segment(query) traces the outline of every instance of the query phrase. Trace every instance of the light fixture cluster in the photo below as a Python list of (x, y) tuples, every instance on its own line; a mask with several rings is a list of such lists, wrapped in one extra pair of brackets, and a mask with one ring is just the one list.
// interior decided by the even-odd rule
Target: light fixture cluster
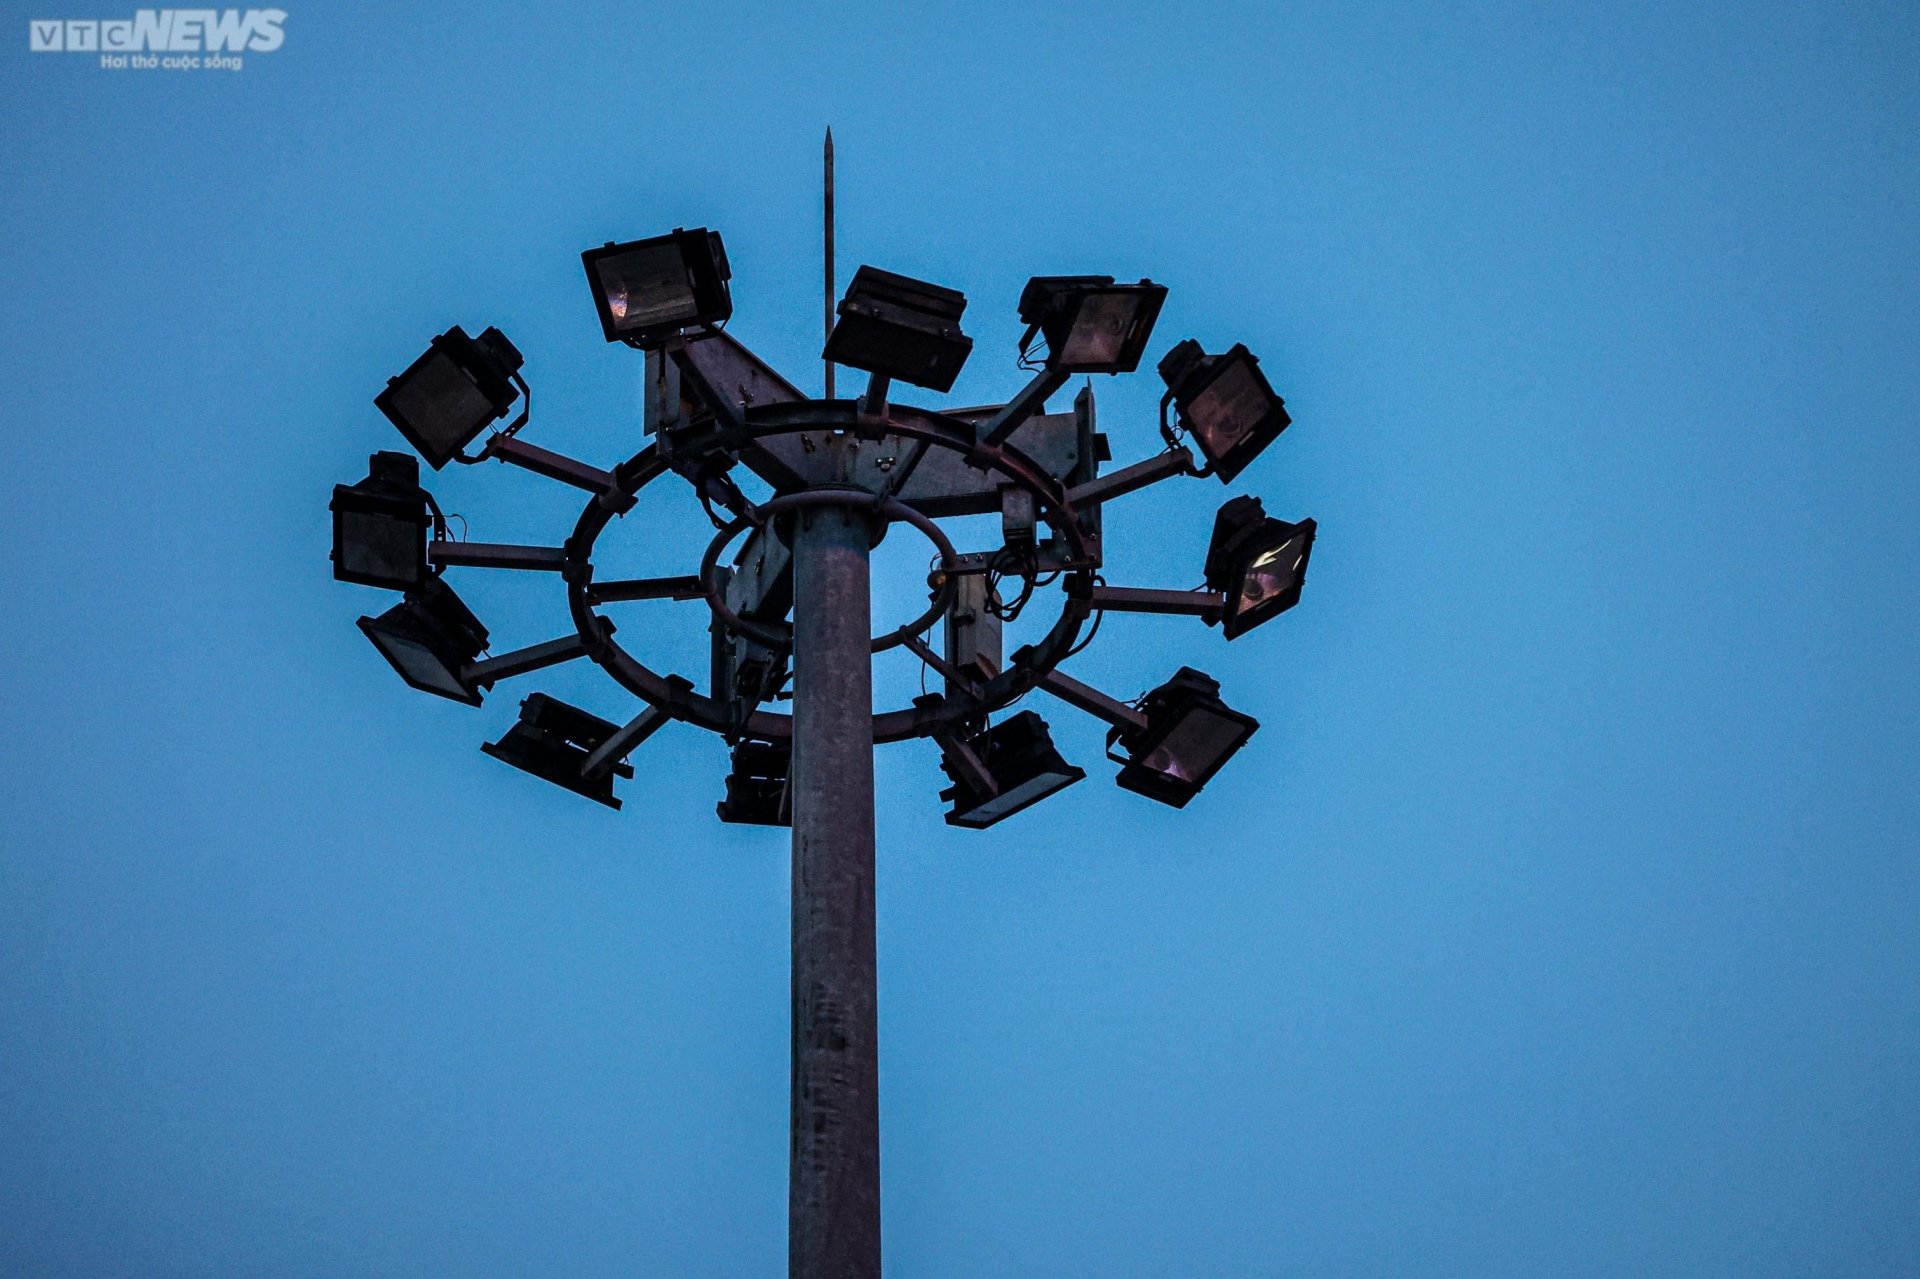
[[(332, 563), (336, 579), (400, 592), (400, 603), (358, 625), (408, 686), (476, 706), (495, 680), (582, 655), (586, 645), (572, 637), (487, 659), (488, 631), (439, 575), (448, 563), (536, 569), (563, 568), (561, 550), (448, 543), (445, 520), (421, 481), (419, 459), (434, 468), (493, 457), (590, 489), (604, 490), (613, 476), (511, 439), (527, 419), (531, 399), (518, 349), (495, 327), (471, 337), (458, 325), (439, 335), (374, 401), (416, 453), (377, 452), (364, 479), (334, 489)], [(1211, 475), (1231, 484), (1292, 422), (1253, 354), (1238, 343), (1217, 356), (1187, 338), (1158, 361), (1165, 454), (1102, 478), (1087, 473), (1064, 494), (1083, 509), (1175, 474)], [(1149, 280), (1121, 284), (1106, 275), (1034, 276), (1019, 297), (1021, 363), (1038, 374), (1031, 386), (977, 423), (980, 447), (1001, 447), (1071, 375), (1132, 373), (1143, 360), (1168, 289)], [(588, 249), (581, 259), (604, 336), (691, 372), (688, 349), (710, 338), (731, 317), (730, 270), (720, 234), (698, 228)], [(1198, 615), (1232, 641), (1293, 607), (1300, 598), (1317, 525), (1270, 518), (1257, 497), (1237, 495), (1217, 511), (1199, 592), (1109, 588), (1086, 565), (1070, 566), (1065, 585), (1093, 611), (1155, 611)], [(1259, 727), (1255, 719), (1224, 704), (1214, 679), (1186, 667), (1132, 704), (1117, 703), (1057, 673), (1040, 685), (1109, 721), (1108, 750), (1120, 787), (1178, 808), (1188, 803)], [(960, 326), (968, 300), (957, 290), (862, 265), (841, 298), (822, 358), (873, 376), (861, 414), (884, 413), (886, 384), (894, 380), (944, 393), (953, 386), (974, 346)], [(950, 825), (991, 827), (1086, 776), (1058, 753), (1042, 716), (1025, 709), (993, 724), (986, 713), (937, 731)], [(497, 759), (615, 808), (613, 779), (633, 775), (624, 755), (671, 715), (655, 705), (622, 727), (544, 695), (525, 699), (517, 722), (484, 750)], [(717, 814), (728, 823), (791, 825), (791, 744), (730, 732), (731, 766)], [(1030, 506), (1002, 510), (1009, 545), (985, 560), (1022, 565), (1030, 587), (1039, 570)], [(691, 597), (678, 578), (608, 587), (605, 598)], [(473, 442), (514, 411), (519, 415), (470, 455)], [(1190, 439), (1206, 460), (1198, 470), (1184, 442)], [(733, 687), (714, 696), (752, 699)], [(695, 380), (685, 395), (707, 394)]]

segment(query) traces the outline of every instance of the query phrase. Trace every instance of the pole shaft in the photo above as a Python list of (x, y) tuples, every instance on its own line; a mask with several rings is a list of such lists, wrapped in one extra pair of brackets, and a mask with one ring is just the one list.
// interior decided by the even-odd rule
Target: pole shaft
[(792, 769), (792, 1100), (789, 1279), (880, 1279), (879, 1139), (874, 859), (875, 850), (868, 516), (855, 508), (830, 507), (798, 511), (794, 536), (794, 723)]

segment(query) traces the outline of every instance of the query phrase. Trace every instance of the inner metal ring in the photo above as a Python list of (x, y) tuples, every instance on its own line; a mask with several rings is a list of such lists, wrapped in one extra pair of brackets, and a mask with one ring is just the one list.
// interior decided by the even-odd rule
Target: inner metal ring
[(948, 538), (933, 519), (891, 497), (882, 498), (861, 489), (818, 488), (779, 497), (758, 505), (752, 516), (741, 516), (723, 527), (709, 545), (701, 561), (699, 573), (708, 604), (716, 616), (731, 629), (773, 648), (785, 648), (791, 641), (792, 625), (784, 622), (766, 623), (743, 617), (724, 600), (724, 588), (718, 577), (718, 560), (726, 547), (747, 527), (764, 527), (767, 518), (790, 510), (831, 506), (865, 507), (888, 520), (908, 523), (926, 535), (939, 551), (942, 568), (941, 582), (927, 610), (902, 627), (872, 638), (869, 652), (878, 653), (899, 646), (908, 638), (928, 630), (946, 611), (954, 590), (953, 575), (959, 564), (959, 555)]
[[(631, 508), (636, 492), (672, 468), (662, 445), (653, 442), (615, 469), (615, 486), (589, 500), (563, 550), (570, 614), (590, 658), (633, 695), (673, 716), (735, 740), (744, 737), (781, 742), (792, 738), (792, 715), (759, 709), (740, 716), (729, 703), (701, 694), (684, 677), (660, 675), (633, 656), (614, 638), (612, 623), (598, 615), (590, 597), (593, 543), (615, 515)], [(925, 736), (1006, 706), (1032, 689), (1072, 648), (1093, 608), (1090, 601), (1066, 596), (1056, 623), (1044, 637), (976, 690), (936, 695), (926, 703), (874, 714), (872, 724), (876, 744)], [(891, 405), (886, 431), (961, 453), (976, 469), (999, 474), (1036, 497), (1041, 518), (1062, 539), (1072, 559), (1090, 556), (1090, 542), (1065, 494), (1064, 486), (1017, 447), (1009, 445), (981, 446), (968, 423), (928, 410)], [(762, 438), (822, 429), (846, 430), (857, 425), (852, 402), (801, 401), (748, 407), (743, 429), (715, 429), (701, 437), (676, 436), (671, 447), (675, 463), (750, 446)]]

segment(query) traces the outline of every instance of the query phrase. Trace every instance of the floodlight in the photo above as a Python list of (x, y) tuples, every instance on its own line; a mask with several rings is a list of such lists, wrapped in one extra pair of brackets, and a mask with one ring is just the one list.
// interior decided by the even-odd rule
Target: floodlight
[(864, 265), (855, 274), (837, 309), (837, 320), (822, 354), (825, 360), (941, 392), (949, 391), (972, 349), (972, 341), (962, 333), (958, 323), (967, 303), (964, 295), (957, 291)]
[(728, 823), (791, 826), (790, 808), (784, 802), (791, 770), (791, 750), (789, 745), (745, 740), (734, 745), (731, 754), (731, 769), (725, 780), (725, 797), (716, 807), (719, 818)]
[(616, 726), (591, 714), (543, 694), (535, 693), (523, 700), (518, 721), (495, 743), (484, 743), (481, 750), (498, 760), (613, 808), (622, 806), (613, 793), (614, 777), (633, 777), (632, 766), (622, 761), (590, 778), (584, 774), (591, 753), (617, 731)]
[(956, 784), (940, 793), (940, 799), (954, 803), (945, 820), (948, 824), (980, 829), (994, 824), (1085, 778), (1084, 771), (1066, 762), (1054, 747), (1045, 721), (1035, 712), (1025, 710), (965, 742), (997, 790), (988, 795), (966, 780), (971, 769), (958, 768), (949, 758), (943, 758), (942, 767)]
[(1281, 397), (1275, 393), (1245, 345), (1237, 344), (1223, 355), (1207, 356), (1197, 342), (1187, 338), (1175, 346), (1159, 363), (1158, 370), (1168, 389), (1167, 398), (1177, 406), (1181, 421), (1210, 463), (1208, 472), (1229, 483), (1292, 422)]
[(1032, 277), (1019, 300), (1019, 319), (1030, 327), (1021, 343), (1023, 355), (1037, 330), (1044, 337), (1048, 348), (1047, 368), (1060, 372), (1120, 374), (1136, 370), (1168, 290), (1145, 279), (1136, 284), (1116, 284), (1112, 276)]
[(582, 257), (606, 340), (644, 347), (656, 346), (687, 328), (722, 323), (731, 316), (730, 270), (720, 233), (700, 228), (624, 243), (609, 242), (601, 248), (586, 250)]
[(457, 325), (432, 340), (429, 349), (375, 397), (375, 403), (427, 463), (437, 470), (454, 458), (490, 423), (504, 416), (520, 393), (516, 385), (523, 357), (497, 328), (489, 327), (477, 339), (470, 337)]
[(397, 606), (375, 618), (361, 616), (357, 625), (410, 687), (477, 706), (482, 703), (481, 687), (461, 674), (487, 646), (487, 630), (441, 578), (429, 576)]
[(426, 533), (433, 520), (430, 498), (419, 484), (419, 461), (409, 454), (382, 450), (371, 455), (368, 478), (351, 485), (336, 485), (329, 508), (333, 515), (333, 574), (335, 579), (403, 591), (423, 583), (429, 575), (426, 552)]
[(1223, 594), (1226, 602), (1222, 619), (1224, 637), (1230, 641), (1294, 606), (1300, 598), (1317, 526), (1311, 518), (1293, 524), (1266, 516), (1259, 498), (1244, 496), (1229, 500), (1218, 511), (1205, 566), (1206, 588)]
[[(1184, 666), (1171, 679), (1145, 696), (1140, 707), (1148, 725), (1138, 729), (1115, 727), (1108, 735), (1109, 757), (1123, 764), (1116, 780), (1120, 786), (1177, 808), (1184, 807), (1258, 728), (1258, 721), (1223, 704), (1216, 680)], [(1115, 746), (1125, 748), (1126, 755), (1115, 754)]]

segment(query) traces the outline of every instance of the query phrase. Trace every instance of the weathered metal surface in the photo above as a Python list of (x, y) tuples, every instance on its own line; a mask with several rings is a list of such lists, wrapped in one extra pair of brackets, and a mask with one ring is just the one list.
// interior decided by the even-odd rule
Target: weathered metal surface
[(588, 653), (585, 642), (575, 633), (540, 644), (498, 655), (470, 664), (459, 673), (466, 682), (489, 687), (500, 680), (542, 669), (584, 656)]
[(1014, 437), (1023, 423), (1041, 411), (1047, 399), (1065, 385), (1071, 375), (1053, 370), (1042, 370), (1011, 400), (980, 426), (980, 438), (986, 443), (997, 446)]
[(656, 707), (648, 706), (591, 751), (582, 765), (582, 777), (597, 778), (613, 770), (639, 745), (670, 720), (670, 716)]
[[(731, 703), (740, 723), (785, 684), (788, 665), (786, 647), (773, 647), (738, 632), (716, 617), (712, 630), (713, 639), (712, 694), (716, 700)], [(791, 553), (781, 540), (762, 528), (749, 535), (736, 557), (734, 566), (727, 574), (723, 597), (735, 612), (754, 621), (775, 622), (785, 619), (792, 607), (793, 589)]]
[(604, 492), (614, 487), (616, 482), (613, 473), (508, 435), (497, 435), (487, 444), (487, 455), (537, 474), (593, 492)]
[(956, 580), (954, 599), (946, 614), (944, 639), (945, 659), (954, 669), (968, 677), (967, 692), (997, 675), (1002, 667), (1002, 619), (988, 608), (992, 592), (984, 575), (965, 575)]
[(1131, 730), (1140, 730), (1149, 726), (1146, 717), (1132, 706), (1117, 700), (1057, 670), (1048, 670), (1039, 680), (1038, 686), (1053, 695), (1112, 724)]
[[(679, 718), (722, 734), (780, 743), (793, 735), (792, 716), (767, 710), (753, 711), (741, 725), (730, 705), (696, 692), (680, 677), (657, 673), (625, 649), (594, 609), (592, 555), (595, 542), (614, 517), (614, 505), (603, 495), (586, 504), (565, 547), (568, 608), (594, 662), (631, 693)], [(1097, 564), (1097, 545), (1077, 511), (1063, 501), (1059, 482), (1018, 451), (981, 449), (964, 417), (988, 417), (992, 409), (945, 415), (893, 408), (893, 431), (908, 437), (931, 458), (951, 451), (968, 458), (984, 472), (1042, 495), (1041, 517), (1051, 534), (1041, 548), (1041, 561), (1077, 572)], [(1011, 656), (1005, 668), (971, 697), (935, 697), (932, 703), (875, 713), (871, 724), (875, 743), (929, 735), (944, 725), (975, 719), (979, 714), (1010, 704), (1036, 685), (1041, 673), (1063, 659), (1077, 642), (1093, 610), (1086, 600), (1067, 597), (1046, 637)], [(747, 432), (755, 439), (824, 428), (848, 436), (856, 423), (850, 403), (802, 403), (765, 405), (747, 415)], [(625, 499), (672, 468), (657, 441), (614, 469)], [(688, 449), (735, 447), (710, 430), (704, 440), (688, 438)], [(931, 518), (901, 503), (893, 508), (895, 520)], [(950, 578), (964, 567), (956, 554), (944, 572)], [(895, 632), (873, 644), (908, 643)], [(1049, 546), (1062, 548), (1058, 561), (1049, 561)], [(743, 532), (748, 522), (741, 518), (731, 527)], [(709, 597), (710, 607), (720, 597), (717, 588)], [(768, 642), (786, 643), (784, 633)]]
[[(951, 449), (926, 448), (893, 432), (880, 419), (866, 438), (854, 433), (846, 446), (833, 443), (849, 437), (829, 428), (763, 437), (737, 446), (740, 463), (782, 492), (822, 484), (851, 484), (878, 493), (886, 490), (920, 511), (940, 517), (991, 512), (998, 509), (1001, 480), (977, 468)], [(997, 423), (1018, 425), (1003, 440), (1025, 454), (1056, 480), (1074, 484), (1092, 475), (1095, 449), (1090, 411), (1044, 414), (1042, 390), (1058, 390), (1058, 381), (1030, 384), (1023, 401), (953, 415), (979, 435)], [(729, 334), (717, 333), (686, 342), (682, 358), (698, 371), (706, 392), (725, 401), (729, 413), (749, 413), (757, 406), (802, 402), (798, 389)], [(658, 353), (648, 353), (644, 413), (646, 431), (672, 443), (677, 433), (697, 430), (712, 418), (700, 386), (689, 385), (674, 360)], [(892, 474), (897, 467), (908, 477), (903, 484)], [(924, 410), (901, 408), (901, 413), (924, 414)], [(855, 402), (843, 405), (851, 418)]]
[(1090, 585), (1084, 595), (1097, 609), (1108, 611), (1191, 615), (1218, 621), (1225, 608), (1225, 597), (1219, 592), (1200, 590), (1172, 590), (1114, 587)]
[(874, 902), (874, 805), (868, 517), (854, 507), (804, 509), (796, 515), (794, 570), (795, 589), (791, 982), (793, 1027), (789, 1279), (879, 1279), (881, 1272), (877, 1019)]
[(1194, 473), (1191, 456), (1184, 448), (1176, 447), (1153, 457), (1098, 478), (1076, 483), (1068, 492), (1068, 499), (1078, 508), (1089, 508), (1173, 476)]
[(627, 579), (593, 582), (590, 587), (591, 598), (597, 604), (658, 599), (681, 600), (699, 598), (703, 593), (703, 587), (696, 575), (638, 579)]
[(563, 547), (553, 547), (449, 541), (436, 539), (428, 544), (429, 561), (436, 565), (498, 568), (522, 570), (559, 572), (565, 567), (566, 553)]

